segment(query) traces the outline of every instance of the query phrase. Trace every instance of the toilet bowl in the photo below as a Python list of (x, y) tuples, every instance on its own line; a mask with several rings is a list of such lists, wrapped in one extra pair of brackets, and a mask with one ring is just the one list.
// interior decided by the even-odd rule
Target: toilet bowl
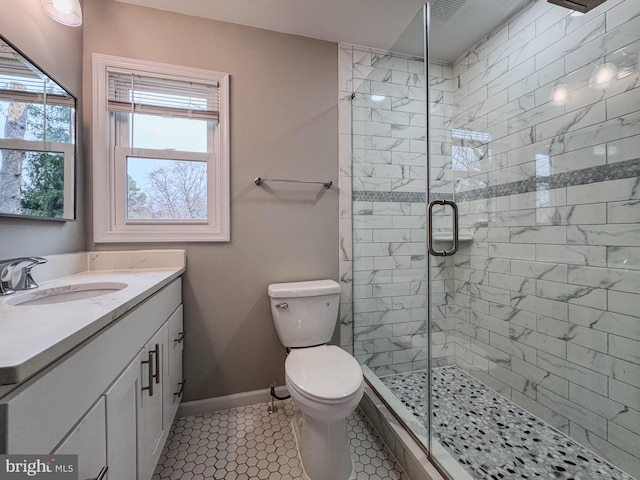
[(347, 418), (356, 408), (363, 395), (364, 389), (362, 370), (355, 358), (337, 346), (326, 345), (332, 336), (337, 318), (340, 289), (340, 285), (330, 279), (313, 281), (285, 283), (269, 285), (268, 291), (274, 323), (281, 343), (290, 350), (285, 363), (285, 382), (291, 396), (300, 409), (292, 421), (304, 470), (310, 480), (347, 480), (351, 475), (353, 468), (347, 430)]
[(291, 396), (301, 410), (293, 420), (293, 424), (305, 473), (312, 480), (346, 480), (351, 475), (353, 468), (347, 430), (347, 418), (356, 408), (363, 395), (364, 389), (361, 367), (353, 357), (337, 346), (324, 346), (292, 350), (285, 362), (286, 385)]

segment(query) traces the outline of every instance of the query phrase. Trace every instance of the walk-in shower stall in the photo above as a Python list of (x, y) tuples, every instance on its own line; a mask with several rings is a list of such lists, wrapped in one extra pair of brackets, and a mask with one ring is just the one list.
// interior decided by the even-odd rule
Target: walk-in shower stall
[(344, 285), (350, 285), (342, 306), (343, 333), (374, 387), (446, 475), (456, 479), (574, 478), (587, 480), (640, 478), (640, 0), (608, 0), (585, 14), (541, 0), (433, 0), (415, 18), (390, 52), (352, 45), (340, 45), (340, 115), (341, 265)]

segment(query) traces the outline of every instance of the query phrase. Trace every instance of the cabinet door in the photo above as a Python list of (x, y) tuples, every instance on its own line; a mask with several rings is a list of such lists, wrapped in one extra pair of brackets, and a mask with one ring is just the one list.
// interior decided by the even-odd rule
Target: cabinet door
[(108, 480), (135, 480), (139, 478), (137, 460), (138, 453), (137, 430), (139, 408), (141, 400), (142, 391), (140, 366), (143, 359), (143, 352), (141, 351), (105, 393), (106, 403), (107, 445), (107, 462), (109, 466)]
[(168, 342), (168, 363), (167, 376), (164, 393), (165, 399), (165, 424), (170, 428), (175, 416), (182, 397), (183, 388), (182, 361), (184, 341), (183, 314), (183, 308), (181, 304), (174, 312), (168, 320), (168, 329), (169, 333)]
[(138, 422), (139, 480), (149, 480), (153, 473), (166, 439), (170, 425), (166, 425), (163, 410), (163, 380), (166, 376), (167, 362), (167, 352), (168, 326), (166, 322), (161, 329), (152, 337), (143, 350), (143, 358), (140, 363), (141, 373), (141, 381), (140, 410)]
[(78, 455), (78, 480), (102, 480), (105, 476), (107, 471), (106, 450), (106, 437), (105, 404), (104, 398), (100, 396), (100, 399), (79, 422), (62, 442), (52, 453), (57, 454), (69, 454)]

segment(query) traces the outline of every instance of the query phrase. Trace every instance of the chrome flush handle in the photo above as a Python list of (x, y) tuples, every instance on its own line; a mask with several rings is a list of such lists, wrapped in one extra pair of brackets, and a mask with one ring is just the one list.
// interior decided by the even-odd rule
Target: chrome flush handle
[(284, 310), (288, 309), (288, 304), (286, 303), (283, 303), (279, 304), (275, 304), (276, 308), (279, 308)]

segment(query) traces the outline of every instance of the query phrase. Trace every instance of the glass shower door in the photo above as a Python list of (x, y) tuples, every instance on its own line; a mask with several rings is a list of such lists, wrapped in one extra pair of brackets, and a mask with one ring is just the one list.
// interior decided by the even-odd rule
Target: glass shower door
[[(458, 248), (454, 256), (429, 256), (430, 391), (432, 459), (453, 478), (586, 478), (629, 479), (640, 476), (640, 214), (640, 3), (632, 0), (609, 0), (584, 15), (545, 1), (476, 1), (430, 0), (428, 73), (429, 199), (454, 200), (458, 208)], [(454, 232), (451, 209), (435, 204), (431, 218), (434, 251), (453, 249)]]
[(351, 166), (353, 243), (353, 316), (354, 354), (362, 365), (367, 379), (424, 445), (428, 445), (427, 372), (428, 353), (427, 302), (428, 294), (426, 240), (426, 90), (424, 56), (424, 15), (421, 9), (394, 47), (386, 51), (358, 46), (341, 46), (341, 70), (349, 72), (349, 82), (344, 82), (350, 104), (351, 124)]

